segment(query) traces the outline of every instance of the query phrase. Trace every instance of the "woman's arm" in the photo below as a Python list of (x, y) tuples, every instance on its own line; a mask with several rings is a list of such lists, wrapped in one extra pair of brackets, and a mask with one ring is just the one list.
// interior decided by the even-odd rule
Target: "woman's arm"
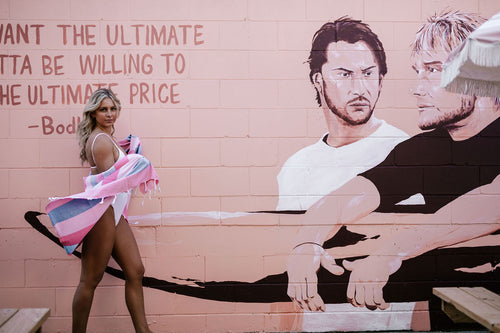
[(115, 148), (110, 138), (109, 138), (104, 135), (100, 135), (94, 140), (93, 147), (91, 146), (92, 151), (92, 155), (98, 172), (100, 173), (107, 170), (114, 165), (115, 161), (114, 150), (115, 152)]

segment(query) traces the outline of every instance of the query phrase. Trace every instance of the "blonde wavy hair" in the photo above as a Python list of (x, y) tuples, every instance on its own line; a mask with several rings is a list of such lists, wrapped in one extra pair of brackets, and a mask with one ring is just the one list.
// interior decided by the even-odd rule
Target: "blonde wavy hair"
[(450, 52), (464, 41), (470, 33), (480, 26), (486, 19), (474, 14), (465, 13), (458, 11), (444, 11), (428, 18), (426, 22), (419, 29), (414, 40), (411, 45), (412, 57), (423, 52), (435, 50), (437, 48), (442, 48), (448, 52)]
[[(121, 105), (119, 100), (111, 90), (104, 88), (102, 88), (97, 90), (92, 94), (87, 103), (84, 109), (81, 122), (78, 124), (77, 133), (79, 140), (79, 144), (81, 149), (80, 153), (80, 157), (82, 164), (87, 161), (86, 150), (86, 145), (89, 137), (92, 132), (96, 126), (96, 121), (94, 115), (99, 108), (104, 98), (110, 98), (113, 102), (117, 109), (118, 115), (121, 109)], [(114, 133), (114, 126), (113, 131)]]
[[(465, 13), (458, 11), (444, 11), (428, 18), (426, 22), (421, 26), (416, 35), (415, 39), (411, 44), (411, 55), (415, 56), (424, 52), (433, 50), (440, 47), (449, 52), (461, 44), (467, 37), (471, 33), (485, 22), (487, 19), (475, 14)], [(500, 98), (495, 96), (494, 100), (495, 106), (500, 106)]]

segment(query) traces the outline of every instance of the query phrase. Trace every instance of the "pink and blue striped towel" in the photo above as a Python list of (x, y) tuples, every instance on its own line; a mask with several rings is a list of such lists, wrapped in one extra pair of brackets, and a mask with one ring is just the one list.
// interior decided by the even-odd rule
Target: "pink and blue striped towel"
[[(83, 240), (85, 236), (92, 228), (114, 200), (116, 194), (128, 191), (138, 187), (142, 193), (146, 193), (157, 188), (159, 179), (150, 161), (139, 153), (142, 151), (140, 141), (136, 136), (130, 136), (126, 139), (122, 140), (118, 143), (125, 149), (128, 155), (120, 159), (109, 169), (97, 175), (90, 175), (84, 178), (85, 192), (61, 198), (52, 198), (46, 208), (47, 212), (59, 238), (67, 253), (71, 254)], [(123, 216), (127, 217), (125, 208)]]

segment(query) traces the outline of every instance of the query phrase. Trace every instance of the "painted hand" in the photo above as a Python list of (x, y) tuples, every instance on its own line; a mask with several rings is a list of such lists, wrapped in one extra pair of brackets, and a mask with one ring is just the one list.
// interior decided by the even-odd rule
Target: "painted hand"
[(388, 308), (389, 304), (384, 301), (383, 294), (383, 288), (387, 282), (390, 276), (400, 268), (402, 260), (398, 257), (386, 256), (369, 256), (369, 257), (351, 262), (346, 260), (343, 261), (343, 265), (347, 270), (351, 271), (347, 292), (347, 299), (353, 305), (359, 307), (365, 306), (371, 310), (379, 309), (383, 310)]
[(334, 258), (329, 255), (323, 248), (318, 245), (312, 244), (303, 244), (294, 249), (288, 258), (287, 266), (288, 280), (288, 285), (287, 294), (292, 300), (297, 309), (302, 309), (312, 311), (325, 311), (325, 305), (317, 290), (317, 271), (321, 265), (335, 275), (341, 275), (345, 270), (336, 264)]

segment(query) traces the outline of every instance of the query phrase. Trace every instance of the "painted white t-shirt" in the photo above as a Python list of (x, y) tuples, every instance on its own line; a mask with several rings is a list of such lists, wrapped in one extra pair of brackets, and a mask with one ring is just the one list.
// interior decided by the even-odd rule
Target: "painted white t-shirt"
[(306, 210), (324, 196), (335, 190), (359, 174), (381, 163), (395, 146), (409, 137), (406, 133), (382, 120), (382, 123), (377, 130), (368, 136), (350, 144), (336, 148), (327, 145), (324, 140), (326, 134), (317, 142), (298, 151), (286, 161), (277, 177), (279, 186), (279, 199), (277, 210)]

